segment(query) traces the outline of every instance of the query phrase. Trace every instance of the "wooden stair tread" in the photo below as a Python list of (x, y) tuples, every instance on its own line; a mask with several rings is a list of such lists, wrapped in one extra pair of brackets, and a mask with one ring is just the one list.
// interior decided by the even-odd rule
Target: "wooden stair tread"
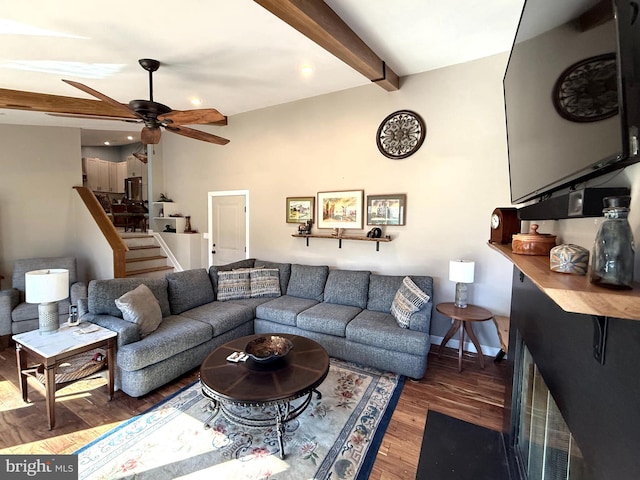
[(129, 250), (131, 251), (136, 250), (141, 250), (156, 249), (160, 249), (162, 248), (158, 245), (145, 245), (141, 246), (129, 246)]
[(163, 271), (168, 270), (174, 270), (174, 267), (170, 266), (161, 266), (163, 267), (158, 267), (136, 270), (126, 272), (126, 277), (150, 273)]
[(162, 260), (167, 258), (166, 256), (162, 255), (156, 255), (154, 256), (149, 256), (133, 258), (128, 258), (126, 259), (126, 263), (130, 263), (147, 261), (154, 260)]

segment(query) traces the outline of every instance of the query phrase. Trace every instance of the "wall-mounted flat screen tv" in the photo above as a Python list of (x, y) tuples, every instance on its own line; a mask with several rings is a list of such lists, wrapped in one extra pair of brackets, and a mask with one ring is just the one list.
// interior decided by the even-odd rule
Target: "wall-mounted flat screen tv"
[(638, 2), (633, 0), (526, 0), (504, 77), (504, 86), (511, 196), (512, 204), (545, 197), (562, 188), (575, 187), (586, 180), (639, 161), (637, 150), (640, 103), (640, 23), (638, 19)]

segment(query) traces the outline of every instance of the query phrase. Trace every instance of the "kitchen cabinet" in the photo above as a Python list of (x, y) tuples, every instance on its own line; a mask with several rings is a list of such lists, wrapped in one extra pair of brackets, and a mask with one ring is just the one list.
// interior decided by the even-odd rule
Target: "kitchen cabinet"
[(97, 158), (83, 158), (84, 166), (84, 170), (86, 173), (86, 186), (93, 191), (112, 193), (124, 193), (124, 178), (126, 178), (126, 172), (127, 166), (126, 162), (111, 162)]

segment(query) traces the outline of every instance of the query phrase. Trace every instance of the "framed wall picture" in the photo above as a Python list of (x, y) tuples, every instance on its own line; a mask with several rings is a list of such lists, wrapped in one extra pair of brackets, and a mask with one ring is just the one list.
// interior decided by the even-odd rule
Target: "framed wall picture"
[(310, 220), (314, 222), (315, 201), (315, 197), (286, 197), (286, 219), (287, 223), (304, 223)]
[(330, 228), (359, 229), (363, 229), (363, 214), (364, 190), (352, 190), (349, 191), (318, 192), (318, 228)]
[(371, 195), (367, 196), (367, 225), (405, 225), (406, 194), (391, 194), (387, 195)]

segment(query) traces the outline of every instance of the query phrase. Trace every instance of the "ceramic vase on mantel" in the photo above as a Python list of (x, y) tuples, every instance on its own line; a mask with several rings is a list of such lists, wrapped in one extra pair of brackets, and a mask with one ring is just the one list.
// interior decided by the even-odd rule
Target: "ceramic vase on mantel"
[(619, 197), (605, 197), (604, 202), (605, 207), (603, 211), (605, 219), (601, 225), (595, 239), (592, 256), (592, 262), (590, 268), (590, 281), (594, 284), (613, 289), (632, 289), (634, 264), (634, 248), (633, 235), (627, 218), (629, 211), (631, 196), (621, 196)]

